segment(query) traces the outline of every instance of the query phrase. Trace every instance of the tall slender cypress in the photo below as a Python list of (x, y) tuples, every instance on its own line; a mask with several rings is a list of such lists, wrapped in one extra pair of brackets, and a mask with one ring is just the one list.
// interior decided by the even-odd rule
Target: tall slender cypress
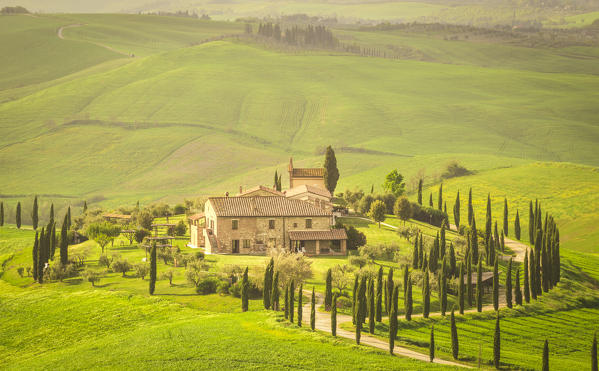
[(302, 305), (303, 293), (303, 284), (300, 284), (298, 294), (298, 307), (297, 311), (298, 311), (297, 319), (297, 323), (300, 328), (302, 325), (303, 309)]
[(38, 226), (39, 219), (38, 204), (38, 197), (36, 196), (35, 195), (34, 199), (32, 211), (32, 225), (34, 230), (36, 230)]
[(274, 273), (272, 285), (271, 300), (271, 309), (277, 311), (279, 310), (279, 298), (280, 294), (279, 289), (279, 273), (278, 271)]
[(268, 310), (271, 306), (272, 281), (273, 277), (274, 263), (274, 258), (271, 257), (271, 259), (265, 270), (264, 279), (263, 300), (264, 308)]
[(37, 279), (40, 284), (43, 283), (43, 279), (45, 264), (45, 258), (47, 238), (45, 233), (45, 229), (42, 227), (40, 234), (38, 250), (37, 265)]
[(454, 251), (453, 243), (450, 243), (449, 258), (449, 271), (446, 273), (450, 276), (454, 278), (457, 273), (455, 250)]
[(0, 227), (4, 226), (4, 206), (3, 202), (0, 202)]
[(441, 210), (443, 209), (443, 185), (441, 182), (438, 195), (438, 209)]
[(246, 268), (243, 274), (242, 279), (241, 292), (242, 306), (242, 310), (243, 312), (248, 311), (249, 307), (249, 283), (248, 272), (248, 268), (246, 265)]
[(54, 260), (54, 258), (56, 247), (57, 240), (56, 237), (56, 228), (55, 223), (52, 223), (50, 239), (50, 255), (49, 253), (50, 260)]
[(328, 312), (330, 310), (332, 301), (332, 270), (330, 267), (327, 272), (325, 283), (325, 308)]
[(429, 199), (429, 205), (432, 209), (434, 207), (433, 200), (433, 195), (431, 192)]
[(383, 281), (383, 270), (382, 265), (379, 269), (377, 277), (376, 296), (376, 311), (375, 315), (377, 323), (382, 321), (382, 303)]
[(485, 240), (487, 241), (491, 238), (492, 230), (492, 214), (491, 207), (490, 192), (488, 195), (487, 202), (486, 215), (485, 236)]
[(535, 228), (535, 218), (532, 205), (532, 201), (530, 201), (529, 206), (529, 222), (528, 226), (529, 236), (529, 240), (531, 244), (534, 244), (535, 238), (536, 229)]
[(503, 225), (503, 232), (507, 237), (508, 233), (508, 207), (507, 198), (504, 198), (504, 206)]
[(459, 275), (458, 295), (459, 301), (459, 313), (463, 315), (464, 313), (464, 307), (465, 303), (464, 296), (464, 290), (465, 290), (463, 273), (464, 265), (463, 263), (460, 264)]
[(409, 276), (409, 267), (406, 263), (406, 265), (404, 265), (403, 284), (403, 290), (404, 298), (406, 293), (407, 287), (407, 283)]
[(19, 202), (17, 203), (15, 219), (17, 228), (20, 229), (21, 225), (21, 203)]
[(454, 221), (457, 228), (459, 229), (460, 225), (460, 196), (459, 191), (458, 189), (455, 202), (453, 210), (454, 217)]
[(474, 299), (474, 294), (472, 282), (472, 254), (470, 251), (467, 257), (467, 272), (466, 281), (467, 287), (466, 285), (467, 292), (468, 306), (471, 308), (474, 302), (473, 297)]
[(478, 263), (479, 259), (478, 235), (476, 225), (476, 221), (474, 215), (472, 218), (471, 231), (470, 235), (471, 239), (471, 247), (473, 263), (476, 264)]
[(368, 287), (368, 303), (369, 325), (369, 332), (374, 335), (375, 325), (375, 310), (376, 312), (375, 303), (375, 299), (374, 280), (370, 279)]
[[(390, 315), (389, 316), (389, 348), (390, 354), (393, 354), (395, 340), (397, 333), (398, 320), (397, 319), (397, 311), (395, 307), (396, 306), (392, 306)], [(394, 288), (394, 295), (397, 291), (397, 288)]]
[(514, 223), (514, 228), (515, 238), (518, 240), (522, 239), (521, 238), (521, 230), (520, 223), (519, 212), (517, 209), (517, 211)]
[(476, 296), (477, 311), (482, 312), (483, 289), (482, 286), (482, 259), (480, 259), (478, 264), (477, 275)]
[(499, 283), (498, 264), (498, 260), (500, 259), (496, 259), (495, 261), (493, 273), (493, 302), (494, 310), (498, 312), (499, 306)]
[(451, 335), (452, 351), (452, 355), (455, 360), (459, 359), (458, 358), (459, 352), (459, 344), (457, 330), (455, 319), (454, 310), (452, 310), (451, 315)]
[[(52, 203), (50, 208), (49, 217), (50, 222), (54, 222), (54, 204)], [(69, 223), (69, 227), (70, 229), (70, 225)], [(70, 219), (70, 216), (69, 217)]]
[(435, 354), (435, 350), (434, 331), (434, 323), (431, 327), (430, 339), (429, 346), (429, 356), (430, 362), (433, 362)]
[(420, 205), (422, 205), (422, 194), (423, 182), (423, 178), (419, 179), (418, 188), (418, 198), (417, 198), (419, 206)]
[(315, 329), (315, 305), (316, 301), (315, 298), (315, 294), (314, 287), (313, 287), (311, 299), (311, 305), (310, 324), (311, 330), (314, 331)]
[(474, 216), (473, 210), (472, 199), (472, 188), (469, 189), (468, 206), (468, 219), (469, 225), (472, 225), (473, 216)]
[(516, 273), (515, 292), (515, 301), (516, 305), (522, 305), (522, 292), (520, 284), (520, 278), (519, 269), (518, 267)]
[[(356, 323), (357, 313), (357, 298), (359, 282), (359, 276), (355, 275), (353, 290), (352, 303), (352, 322), (355, 326)], [(385, 304), (387, 304), (387, 301), (385, 296)]]
[(506, 276), (505, 292), (506, 296), (506, 303), (508, 308), (512, 308), (512, 268), (513, 260), (511, 257), (508, 266)]
[(292, 324), (294, 321), (294, 316), (295, 288), (294, 282), (292, 279), (289, 288), (289, 307), (290, 305), (289, 314), (289, 320)]
[(284, 315), (285, 319), (288, 319), (289, 317), (289, 284), (286, 284), (285, 287), (285, 295), (284, 302), (285, 306)]
[[(70, 229), (72, 224), (71, 212), (71, 208), (69, 205), (67, 210), (68, 222), (68, 229)], [(52, 206), (53, 208), (53, 205)]]
[(412, 257), (412, 268), (414, 269), (418, 269), (419, 267), (419, 248), (418, 250), (419, 243), (418, 239), (419, 235), (417, 234), (415, 238), (415, 240)]
[(544, 344), (543, 354), (542, 371), (549, 371), (549, 352), (548, 341), (546, 338)]
[(425, 269), (425, 276), (423, 290), (423, 315), (424, 319), (429, 317), (430, 307), (430, 284), (429, 271)]
[[(157, 264), (156, 257), (157, 259), (156, 247), (156, 242), (153, 242), (152, 244), (150, 256), (150, 270), (149, 291), (150, 295), (153, 295), (155, 290), (155, 286), (157, 275)], [(68, 220), (66, 216), (64, 220)], [(68, 223), (67, 226), (68, 228)]]
[(537, 289), (536, 278), (535, 258), (534, 249), (529, 250), (529, 259), (528, 263), (529, 269), (529, 279), (530, 283), (529, 284), (530, 292), (532, 299), (537, 299)]
[(447, 277), (445, 273), (445, 261), (444, 259), (443, 266), (444, 268), (441, 273), (441, 279), (440, 283), (441, 287), (441, 310), (442, 316), (445, 316), (447, 308)]
[(529, 274), (528, 251), (525, 253), (523, 266), (524, 268), (524, 274), (523, 278), (524, 282), (524, 299), (526, 303), (530, 303), (530, 291)]
[(499, 312), (497, 312), (496, 321), (496, 325), (495, 327), (494, 338), (493, 359), (495, 368), (499, 368), (500, 362), (500, 353), (501, 349), (500, 342), (501, 344), (500, 335), (500, 329)]
[(34, 280), (35, 281), (39, 280), (38, 279), (38, 271), (39, 247), (38, 232), (36, 232), (34, 246), (33, 245), (32, 256), (32, 272)]
[(331, 330), (332, 336), (336, 337), (337, 319), (337, 294), (334, 294), (332, 305), (331, 314)]
[(393, 278), (393, 269), (392, 266), (389, 270), (387, 278), (386, 287), (385, 294), (386, 292), (385, 301), (385, 308), (387, 313), (390, 313), (391, 309), (390, 307), (392, 298), (392, 291), (394, 287)]
[(407, 321), (411, 321), (411, 316), (413, 312), (413, 308), (412, 287), (412, 282), (410, 277), (408, 280), (408, 287), (406, 291), (405, 306), (405, 317)]

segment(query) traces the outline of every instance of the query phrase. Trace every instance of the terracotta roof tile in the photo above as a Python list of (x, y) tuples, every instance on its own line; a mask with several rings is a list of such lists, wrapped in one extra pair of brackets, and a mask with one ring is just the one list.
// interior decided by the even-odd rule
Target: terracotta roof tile
[(198, 213), (196, 214), (190, 215), (188, 219), (193, 221), (201, 219), (205, 217), (205, 214), (203, 213)]
[(126, 215), (114, 213), (106, 213), (102, 215), (102, 216), (106, 218), (125, 219), (131, 219), (132, 216), (130, 215)]
[(324, 177), (324, 168), (293, 168), (292, 171), (292, 176), (295, 177)]
[(344, 229), (333, 229), (331, 230), (296, 230), (288, 232), (290, 240), (298, 241), (313, 240), (344, 240), (348, 238)]
[(309, 185), (302, 185), (295, 187), (284, 192), (287, 197), (290, 197), (304, 193), (311, 193), (325, 197), (329, 198), (330, 200), (331, 196), (331, 195), (329, 191), (328, 190), (313, 186)]
[(246, 190), (238, 194), (237, 196), (245, 196), (254, 192), (261, 191), (269, 192), (270, 193), (274, 196), (284, 196), (284, 194), (283, 193), (271, 188), (264, 186), (260, 185)]
[(208, 200), (212, 205), (217, 216), (229, 216), (227, 217), (242, 216), (331, 216), (332, 212), (324, 210), (304, 201), (277, 196), (267, 197), (256, 196), (254, 197), (210, 197)]

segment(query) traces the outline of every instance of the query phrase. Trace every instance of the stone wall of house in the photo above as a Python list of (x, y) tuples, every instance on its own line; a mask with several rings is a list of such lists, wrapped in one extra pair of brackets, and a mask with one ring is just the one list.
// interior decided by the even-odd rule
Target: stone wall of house
[(303, 177), (301, 178), (294, 178), (290, 179), (290, 188), (294, 188), (303, 185), (314, 186), (322, 189), (326, 189), (324, 182), (324, 178), (320, 177), (311, 178)]
[[(290, 248), (290, 240), (289, 242), (287, 231), (292, 230), (306, 230), (306, 219), (312, 219), (312, 229), (317, 230), (325, 230), (330, 228), (332, 221), (332, 217), (322, 216), (317, 217), (219, 217), (216, 224), (215, 232), (218, 242), (218, 251), (212, 251), (212, 253), (233, 253), (233, 240), (239, 240), (239, 254), (265, 254), (269, 248)], [(274, 219), (275, 223), (274, 229), (269, 229), (269, 221)], [(238, 221), (238, 230), (232, 229), (234, 219)]]

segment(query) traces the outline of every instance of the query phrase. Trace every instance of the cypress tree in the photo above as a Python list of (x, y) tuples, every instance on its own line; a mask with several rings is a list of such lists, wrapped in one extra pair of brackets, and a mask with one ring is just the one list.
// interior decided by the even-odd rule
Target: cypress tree
[(500, 247), (502, 252), (505, 252), (505, 239), (503, 231), (501, 232), (500, 243)]
[[(156, 244), (154, 241), (151, 248), (150, 259), (150, 270), (149, 291), (150, 295), (153, 295), (155, 290), (155, 286), (157, 275), (157, 264), (156, 259), (157, 255), (156, 250)], [(65, 220), (67, 220), (67, 216), (65, 216)], [(68, 223), (67, 226), (68, 228)]]
[(331, 314), (331, 328), (332, 336), (336, 337), (337, 317), (337, 294), (335, 294), (333, 298)]
[(405, 317), (407, 321), (411, 321), (411, 316), (413, 312), (413, 306), (412, 289), (412, 285), (411, 278), (409, 278), (408, 281), (408, 287), (406, 292), (405, 307)]
[(274, 258), (272, 258), (266, 268), (264, 276), (263, 302), (265, 309), (270, 309), (271, 303), (272, 282), (274, 266)]
[(274, 181), (273, 188), (278, 191), (279, 191), (278, 176), (278, 172), (275, 168), (274, 179)]
[(559, 229), (556, 229), (555, 246), (556, 244), (555, 250), (554, 261), (555, 267), (554, 272), (556, 279), (556, 283), (560, 282), (561, 274), (561, 263), (560, 250), (560, 246)]
[(33, 245), (32, 258), (32, 272), (34, 280), (35, 281), (39, 280), (38, 279), (38, 263), (39, 249), (38, 232), (36, 232), (34, 246)]
[[(390, 354), (393, 354), (394, 349), (394, 345), (397, 332), (398, 323), (397, 316), (397, 311), (395, 307), (396, 306), (392, 306), (390, 315), (389, 316), (389, 348)], [(394, 288), (394, 296), (396, 292), (397, 294), (397, 288)]]
[(474, 216), (472, 217), (471, 232), (471, 247), (473, 263), (475, 264), (478, 263), (479, 259), (478, 235), (476, 225), (476, 221)]
[(324, 180), (325, 186), (329, 192), (333, 195), (339, 178), (339, 171), (337, 167), (337, 162), (336, 158), (335, 153), (331, 146), (328, 146), (326, 150), (325, 157), (324, 166)]
[(529, 252), (529, 259), (528, 263), (529, 269), (529, 286), (531, 297), (536, 300), (537, 298), (536, 272), (535, 265), (535, 256), (534, 251), (532, 248)]
[(443, 268), (440, 274), (440, 278), (441, 278), (439, 282), (440, 286), (441, 298), (440, 297), (441, 310), (442, 316), (445, 316), (447, 307), (447, 284), (445, 270), (446, 272), (446, 264), (444, 259), (443, 261)]
[(404, 298), (406, 293), (407, 288), (407, 284), (409, 276), (409, 268), (407, 264), (404, 266), (403, 283), (403, 290)]
[(423, 183), (423, 179), (419, 179), (418, 188), (418, 204), (421, 205), (422, 205), (422, 193)]
[(390, 307), (392, 298), (392, 291), (394, 287), (393, 276), (393, 268), (391, 267), (388, 274), (387, 278), (385, 294), (385, 305), (386, 313), (390, 313), (391, 309)]
[[(50, 209), (50, 213), (49, 216), (50, 222), (54, 222), (54, 206), (52, 202)], [(70, 224), (69, 227), (70, 229)], [(69, 217), (70, 219), (70, 216)]]
[(458, 295), (459, 301), (459, 312), (462, 316), (464, 313), (464, 307), (465, 303), (464, 296), (464, 289), (465, 291), (464, 282), (463, 271), (464, 267), (463, 263), (460, 264), (459, 275)]
[(38, 226), (39, 217), (38, 216), (38, 198), (39, 197), (35, 196), (33, 204), (32, 215), (32, 225), (34, 230), (36, 230)]
[(50, 259), (53, 260), (54, 258), (56, 247), (57, 240), (56, 237), (56, 228), (55, 223), (52, 223), (51, 233), (50, 238)]
[(524, 274), (523, 278), (524, 282), (524, 299), (526, 303), (530, 303), (530, 295), (529, 276), (529, 272), (528, 253), (528, 249), (526, 253), (525, 253), (523, 266), (524, 268)]
[(241, 294), (242, 298), (242, 310), (243, 312), (248, 311), (249, 303), (249, 285), (248, 272), (248, 268), (246, 265), (246, 268), (243, 274), (242, 281)]
[(467, 291), (468, 307), (472, 307), (474, 301), (473, 298), (474, 294), (472, 282), (472, 256), (470, 252), (467, 258), (467, 275), (466, 280), (467, 285), (466, 287)]
[(532, 201), (530, 201), (529, 206), (529, 223), (528, 227), (529, 233), (529, 240), (531, 244), (534, 244), (535, 240), (535, 219), (532, 206)]
[(429, 275), (429, 271), (425, 269), (425, 276), (423, 290), (423, 316), (424, 318), (428, 318), (430, 310), (430, 288)]
[(504, 198), (504, 206), (503, 225), (503, 232), (507, 237), (508, 233), (508, 207), (507, 198)]
[(289, 308), (290, 306), (289, 313), (289, 320), (292, 324), (294, 321), (294, 308), (295, 296), (294, 298), (295, 290), (294, 282), (292, 279), (289, 288)]
[(542, 371), (549, 371), (549, 354), (548, 341), (546, 338), (544, 344), (543, 354)]
[(303, 310), (302, 306), (303, 292), (303, 284), (300, 284), (298, 295), (298, 307), (297, 312), (298, 310), (297, 322), (299, 327), (303, 326), (302, 325)]
[(550, 282), (549, 284), (550, 278), (550, 265), (548, 262), (549, 258), (548, 257), (547, 248), (545, 244), (544, 245), (541, 252), (542, 270), (542, 287), (544, 292), (548, 292), (549, 290)]
[(440, 235), (440, 255), (441, 259), (444, 259), (446, 251), (446, 236), (445, 225), (443, 224), (441, 228)]
[(511, 257), (508, 266), (506, 276), (506, 283), (505, 287), (506, 299), (507, 306), (508, 308), (512, 308), (512, 268), (513, 260)]
[(595, 332), (593, 339), (591, 349), (591, 371), (599, 371), (598, 366), (597, 347), (597, 337)]
[(433, 196), (431, 192), (429, 199), (429, 205), (431, 208), (434, 207), (433, 202)]
[(454, 220), (455, 224), (459, 231), (460, 223), (460, 197), (459, 190), (458, 190), (454, 206), (453, 210), (454, 216)]
[(423, 236), (421, 232), (419, 240), (419, 268), (422, 269), (423, 269), (424, 261), (424, 255), (425, 255), (423, 247)]
[(315, 298), (315, 294), (314, 287), (313, 287), (311, 299), (311, 307), (310, 324), (311, 330), (314, 331), (315, 329), (315, 302), (316, 304)]
[(285, 287), (285, 296), (284, 300), (285, 308), (284, 315), (285, 319), (288, 319), (289, 317), (289, 284), (286, 284)]
[(272, 286), (271, 301), (271, 306), (272, 310), (278, 311), (279, 309), (279, 298), (280, 294), (279, 289), (279, 273), (277, 270), (274, 275)]
[(450, 243), (449, 263), (450, 265), (448, 275), (454, 277), (457, 273), (456, 260), (455, 251), (453, 245), (453, 243)]
[(361, 314), (360, 318), (363, 325), (366, 321), (366, 319), (368, 312), (368, 299), (367, 301), (368, 285), (369, 283), (366, 276), (363, 276), (362, 278), (358, 295), (358, 304), (360, 307), (360, 314)]
[(375, 299), (374, 280), (371, 279), (369, 282), (368, 291), (368, 296), (369, 330), (370, 334), (374, 334), (375, 324), (375, 310), (376, 312), (375, 303)]
[(443, 209), (443, 194), (442, 196), (443, 189), (443, 185), (441, 182), (438, 195), (438, 209), (441, 210)]
[[(70, 229), (72, 224), (71, 213), (71, 207), (69, 206), (67, 210), (68, 220), (68, 229)], [(52, 219), (53, 217), (53, 211), (52, 213)], [(53, 204), (52, 206), (52, 211), (53, 209)]]
[(330, 267), (327, 272), (326, 278), (325, 295), (325, 308), (327, 311), (330, 310), (332, 302), (332, 271)]
[(430, 341), (429, 346), (429, 356), (430, 362), (433, 362), (435, 354), (435, 350), (434, 333), (434, 323), (431, 327)]
[(522, 293), (521, 289), (520, 282), (519, 268), (518, 267), (516, 273), (515, 292), (515, 301), (516, 305), (522, 305)]
[(498, 262), (499, 258), (495, 260), (493, 275), (493, 302), (494, 310), (498, 312), (499, 306), (499, 287)]
[(47, 242), (45, 233), (45, 229), (42, 227), (39, 238), (38, 250), (37, 259), (37, 280), (40, 284), (43, 283), (44, 263), (44, 258), (46, 247), (46, 242)]
[(500, 361), (500, 327), (499, 318), (499, 314), (497, 311), (496, 323), (494, 335), (494, 343), (493, 354), (494, 366), (499, 369)]
[(457, 329), (455, 321), (454, 310), (452, 310), (451, 315), (451, 331), (452, 353), (453, 357), (456, 361), (458, 359), (459, 349), (459, 343), (458, 338)]
[(85, 214), (86, 213), (88, 208), (87, 203), (88, 202), (84, 201), (83, 208), (82, 212)]
[(514, 228), (515, 238), (518, 240), (520, 240), (521, 236), (520, 221), (519, 216), (519, 212), (517, 209), (517, 211), (514, 224)]
[[(355, 337), (357, 345), (361, 344), (360, 343), (361, 333), (362, 327), (363, 321), (362, 323), (363, 312), (362, 314), (363, 309), (361, 303), (361, 298), (360, 296), (356, 303), (356, 316), (355, 333)], [(361, 290), (362, 285), (363, 286), (362, 280), (360, 283), (360, 287), (358, 290), (358, 294)]]
[(383, 270), (382, 265), (379, 269), (377, 277), (376, 299), (376, 321), (381, 323), (382, 319), (382, 302), (383, 280)]
[(414, 269), (418, 269), (419, 267), (419, 258), (418, 245), (419, 247), (418, 235), (416, 235), (415, 240), (413, 251), (412, 262), (412, 268)]
[(482, 312), (483, 289), (482, 286), (482, 260), (479, 260), (477, 272), (476, 298), (477, 310), (478, 312)]
[(469, 225), (472, 225), (473, 215), (472, 196), (472, 188), (469, 189), (468, 206), (468, 219)]
[(21, 226), (21, 206), (20, 202), (17, 203), (16, 212), (16, 217), (15, 215), (16, 225), (19, 230)]
[[(352, 306), (352, 322), (355, 326), (356, 323), (357, 313), (357, 297), (358, 291), (359, 279), (358, 275), (355, 275), (354, 286), (353, 285)], [(385, 297), (385, 303), (387, 306), (387, 297)]]
[(4, 207), (3, 202), (0, 202), (0, 226), (1, 228), (4, 224)]
[(485, 236), (485, 240), (488, 240), (487, 241), (491, 238), (492, 228), (492, 216), (491, 207), (490, 192), (488, 195), (486, 213), (486, 221)]

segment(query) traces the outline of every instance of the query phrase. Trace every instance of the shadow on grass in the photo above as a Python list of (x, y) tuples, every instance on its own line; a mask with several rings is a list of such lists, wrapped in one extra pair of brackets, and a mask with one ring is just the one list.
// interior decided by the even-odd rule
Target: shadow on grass
[(116, 283), (107, 283), (103, 284), (95, 284), (94, 287), (99, 288), (103, 288), (111, 286), (115, 284)]

